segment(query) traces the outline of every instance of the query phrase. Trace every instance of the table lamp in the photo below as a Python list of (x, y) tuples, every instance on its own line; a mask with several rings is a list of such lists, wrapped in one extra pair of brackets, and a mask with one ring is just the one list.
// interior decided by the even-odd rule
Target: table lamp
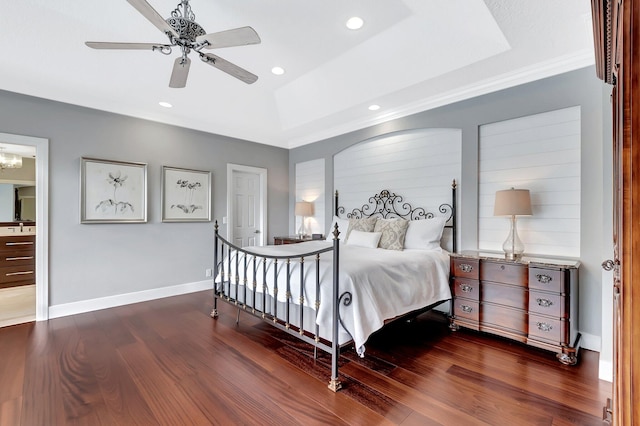
[(511, 229), (509, 234), (503, 245), (503, 249), (505, 253), (505, 258), (509, 260), (516, 260), (521, 257), (524, 252), (524, 245), (518, 236), (516, 224), (516, 216), (528, 215), (532, 215), (531, 203), (529, 190), (525, 189), (512, 189), (497, 191), (496, 193), (494, 209), (494, 216), (511, 216)]

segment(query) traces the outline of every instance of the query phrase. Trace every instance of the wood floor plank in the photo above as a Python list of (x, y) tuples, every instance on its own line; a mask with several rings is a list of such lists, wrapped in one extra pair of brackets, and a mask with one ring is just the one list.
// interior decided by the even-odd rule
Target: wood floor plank
[(423, 314), (410, 323), (392, 323), (369, 339), (365, 358), (359, 358), (351, 349), (344, 351), (339, 363), (344, 389), (335, 394), (327, 388), (330, 357), (322, 352), (314, 360), (312, 348), (244, 313), (236, 325), (237, 308), (219, 303), (220, 318), (211, 319), (212, 293), (208, 291), (129, 305), (0, 330), (0, 397), (0, 424), (31, 426), (80, 424), (95, 425), (230, 424), (287, 425), (291, 424), (410, 425), (545, 424), (549, 425), (598, 424), (602, 407), (611, 390), (611, 384), (598, 380), (598, 354), (582, 350), (580, 363), (574, 367), (560, 366), (553, 354), (475, 332), (450, 332), (441, 315)]
[(18, 398), (7, 400), (0, 402), (0, 425), (21, 425), (22, 401), (22, 397), (18, 397)]
[[(80, 336), (84, 339), (87, 358), (90, 362), (104, 402), (105, 409), (108, 413), (112, 424), (144, 425), (156, 423), (155, 415), (141, 395), (130, 375), (125, 362), (116, 350), (115, 343), (105, 334), (104, 324), (96, 317), (105, 317), (92, 313), (74, 316)], [(117, 344), (122, 344), (120, 339), (116, 338)]]
[(9, 401), (21, 398), (25, 372), (25, 347), (29, 334), (33, 327), (32, 324), (24, 324), (20, 325), (7, 327), (4, 332), (0, 334), (0, 404)]

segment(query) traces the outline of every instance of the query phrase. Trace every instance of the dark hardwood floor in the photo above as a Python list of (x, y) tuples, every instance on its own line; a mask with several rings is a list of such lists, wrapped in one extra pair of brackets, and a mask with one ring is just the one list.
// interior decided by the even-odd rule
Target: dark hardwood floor
[(212, 301), (210, 291), (192, 294), (0, 329), (0, 426), (85, 424), (89, 425), (326, 424), (479, 425), (589, 425), (601, 424), (602, 406), (611, 393), (611, 384), (597, 379), (598, 353), (582, 350), (577, 367), (559, 365), (553, 354), (504, 340), (464, 331), (451, 333), (439, 315), (425, 314), (410, 323), (393, 323), (373, 337), (367, 345), (366, 357), (360, 360), (351, 349), (344, 354), (340, 369), (345, 388), (337, 394), (326, 388), (329, 376), (328, 356), (313, 360), (310, 348), (247, 315), (241, 315), (239, 325), (235, 325), (236, 309), (220, 303), (221, 316), (215, 321), (209, 317)]

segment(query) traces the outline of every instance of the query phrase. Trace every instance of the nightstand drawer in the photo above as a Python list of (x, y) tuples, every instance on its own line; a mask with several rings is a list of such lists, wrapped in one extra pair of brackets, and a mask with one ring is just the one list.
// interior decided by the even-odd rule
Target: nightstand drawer
[(562, 317), (568, 317), (568, 313), (564, 306), (566, 301), (565, 297), (559, 295), (561, 294), (541, 292), (531, 290), (529, 293), (529, 311), (532, 312), (559, 318)]
[(536, 339), (541, 339), (556, 344), (568, 344), (566, 336), (566, 328), (564, 322), (559, 319), (552, 319), (533, 314), (530, 314), (529, 319), (529, 337)]
[(456, 297), (460, 297), (474, 300), (479, 302), (479, 298), (480, 290), (479, 292), (480, 285), (478, 281), (469, 279), (461, 278), (454, 278), (454, 293)]
[(456, 277), (474, 279), (478, 280), (479, 276), (479, 259), (457, 258), (453, 258), (451, 274)]
[(456, 298), (454, 301), (454, 316), (464, 318), (475, 321), (479, 321), (479, 306), (478, 302), (470, 300), (465, 299), (461, 299)]
[(505, 285), (489, 282), (482, 282), (482, 293), (481, 300), (523, 310), (527, 310), (528, 306), (528, 299), (526, 289), (520, 286)]
[(491, 325), (497, 328), (503, 329), (520, 334), (526, 335), (527, 331), (527, 312), (519, 309), (515, 309), (503, 306), (483, 303), (481, 306), (481, 311), (482, 311), (480, 319), (483, 324)]
[(544, 290), (561, 293), (565, 293), (563, 275), (563, 271), (536, 267), (529, 267), (529, 288)]
[(480, 273), (480, 279), (483, 281), (490, 281), (523, 286), (527, 286), (527, 266), (520, 264), (514, 264), (502, 262), (496, 262), (486, 261), (482, 263), (482, 267)]

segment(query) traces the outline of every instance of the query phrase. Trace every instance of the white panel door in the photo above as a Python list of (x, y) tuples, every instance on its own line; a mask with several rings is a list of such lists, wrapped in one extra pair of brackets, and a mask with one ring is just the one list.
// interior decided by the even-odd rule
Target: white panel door
[(260, 175), (256, 173), (246, 172), (234, 170), (232, 176), (233, 199), (232, 212), (232, 220), (230, 225), (233, 227), (232, 238), (233, 243), (242, 247), (260, 245), (261, 239), (260, 218), (261, 212)]

